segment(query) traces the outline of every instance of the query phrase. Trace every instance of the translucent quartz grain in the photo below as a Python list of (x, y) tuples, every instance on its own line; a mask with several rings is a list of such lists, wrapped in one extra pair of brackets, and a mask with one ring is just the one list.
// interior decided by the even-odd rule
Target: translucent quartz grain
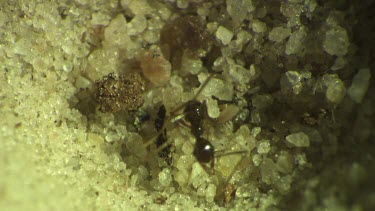
[(288, 55), (295, 54), (299, 54), (302, 50), (304, 46), (305, 45), (304, 40), (307, 35), (306, 31), (302, 28), (298, 31), (293, 32), (289, 38), (288, 42), (286, 43), (285, 52)]
[(277, 167), (273, 160), (269, 158), (265, 158), (262, 162), (260, 168), (261, 180), (265, 183), (269, 185), (278, 180), (279, 178), (280, 177), (278, 172), (277, 171)]
[(253, 163), (255, 166), (259, 166), (261, 161), (262, 161), (261, 155), (260, 154), (257, 154), (253, 155), (252, 159)]
[(261, 33), (266, 32), (267, 28), (266, 24), (263, 22), (258, 20), (254, 20), (251, 24), (251, 27), (253, 31), (257, 33)]
[(288, 37), (289, 37), (291, 33), (291, 29), (290, 28), (276, 27), (272, 29), (268, 36), (271, 41), (280, 42), (284, 40)]
[(262, 109), (266, 108), (272, 104), (273, 103), (273, 99), (271, 95), (267, 94), (263, 95), (257, 95), (252, 98), (252, 105), (258, 109)]
[(233, 37), (233, 32), (226, 28), (222, 26), (219, 26), (219, 27), (216, 33), (216, 37), (225, 45), (229, 44)]
[(142, 32), (146, 29), (147, 25), (147, 20), (145, 16), (142, 15), (138, 15), (134, 17), (127, 25), (128, 30), (127, 34), (130, 36), (132, 35), (136, 35)]
[[(300, 72), (296, 71), (287, 71), (283, 77), (282, 75), (281, 82), (281, 87), (282, 91), (287, 92), (291, 89), (292, 89), (294, 94), (298, 95), (302, 90), (303, 88), (303, 84), (302, 82), (304, 78), (302, 74)], [(305, 78), (309, 78), (308, 76)]]
[(227, 11), (234, 21), (239, 22), (243, 21), (246, 17), (248, 12), (250, 12), (254, 10), (254, 6), (253, 5), (252, 0), (228, 0), (226, 1), (227, 7)]
[(271, 147), (269, 140), (263, 140), (258, 144), (257, 151), (260, 154), (266, 154), (270, 151)]
[(200, 72), (203, 65), (203, 62), (199, 59), (191, 58), (190, 54), (186, 52), (185, 51), (183, 57), (182, 55), (181, 64), (181, 71), (185, 73), (196, 74), (197, 74)]
[(171, 169), (166, 168), (164, 169), (159, 174), (159, 180), (160, 184), (166, 187), (169, 186), (172, 181), (172, 176), (170, 170)]
[(206, 190), (206, 198), (208, 202), (213, 202), (214, 198), (216, 195), (216, 189), (217, 189), (215, 185), (211, 184), (209, 184)]
[(338, 104), (341, 102), (344, 97), (346, 93), (346, 89), (344, 84), (338, 76), (337, 74), (327, 74), (323, 76), (322, 80), (324, 85), (327, 87), (326, 92), (326, 96), (327, 100), (333, 103)]
[(347, 54), (349, 45), (349, 38), (345, 29), (341, 27), (337, 26), (326, 32), (325, 36), (325, 40), (323, 42), (323, 47), (326, 52), (331, 55), (339, 56), (343, 56)]
[(338, 59), (337, 57), (334, 64), (331, 68), (331, 70), (335, 71), (338, 70), (339, 70), (345, 67), (347, 63), (347, 60), (346, 59), (342, 57), (338, 57)]
[(135, 1), (131, 1), (128, 6), (131, 11), (136, 15), (151, 15), (154, 11), (154, 10), (150, 4), (149, 4), (147, 0), (133, 0)]
[(285, 151), (281, 151), (280, 155), (277, 158), (277, 163), (276, 161), (277, 167), (279, 172), (286, 174), (291, 173), (293, 169), (294, 158), (293, 157), (289, 152)]
[[(211, 97), (212, 95), (220, 99), (221, 100), (232, 100), (233, 92), (234, 92), (233, 87), (233, 85), (229, 83), (224, 83), (226, 82), (222, 80), (217, 78), (212, 78), (208, 83), (205, 88), (204, 90), (203, 88), (202, 95), (203, 95), (207, 97)], [(206, 78), (205, 79), (201, 78), (201, 75), (199, 75), (199, 81), (203, 83), (204, 82)]]
[(111, 16), (105, 13), (99, 12), (97, 12), (92, 14), (91, 24), (93, 25), (97, 25), (108, 26), (110, 22), (111, 18)]
[(306, 134), (302, 132), (297, 132), (299, 133), (294, 133), (286, 137), (286, 141), (291, 144), (295, 147), (308, 147), (310, 146), (310, 142), (309, 138)]
[(116, 16), (110, 23), (110, 25), (106, 28), (104, 33), (105, 41), (106, 45), (111, 46), (122, 46), (127, 44), (129, 37), (125, 36), (127, 32), (127, 22), (124, 16), (120, 14), (121, 15)]
[(181, 9), (185, 9), (189, 6), (189, 2), (186, 0), (177, 0), (177, 7)]
[(349, 89), (348, 88), (348, 93), (352, 100), (356, 102), (357, 103), (361, 103), (366, 93), (369, 86), (371, 75), (370, 69), (366, 68), (362, 68), (364, 69), (360, 69), (358, 73), (354, 76), (352, 83)]
[(210, 98), (206, 101), (207, 110), (209, 117), (214, 118), (215, 118), (219, 117), (220, 113), (220, 109), (219, 109), (217, 100)]

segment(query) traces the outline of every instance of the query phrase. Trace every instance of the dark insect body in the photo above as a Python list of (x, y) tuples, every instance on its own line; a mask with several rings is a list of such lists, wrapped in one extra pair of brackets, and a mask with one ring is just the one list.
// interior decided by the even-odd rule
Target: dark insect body
[(201, 163), (207, 163), (211, 162), (211, 168), (214, 168), (214, 156), (215, 150), (213, 145), (206, 139), (202, 137), (203, 133), (203, 119), (205, 115), (206, 105), (195, 100), (188, 101), (184, 110), (185, 116), (185, 120), (190, 123), (190, 127), (192, 134), (196, 137), (196, 142), (194, 148), (193, 154), (197, 160)]
[[(199, 102), (196, 98), (214, 75), (210, 75), (202, 85), (195, 97), (177, 108), (174, 111), (170, 112), (174, 118), (166, 117), (166, 110), (164, 105), (160, 106), (154, 122), (154, 126), (158, 133), (155, 144), (158, 148), (158, 155), (165, 160), (168, 165), (172, 165), (172, 160), (171, 153), (173, 145), (168, 142), (167, 138), (166, 121), (173, 122), (183, 120), (182, 124), (190, 128), (191, 133), (195, 138), (196, 140), (194, 145), (193, 154), (196, 160), (204, 167), (210, 163), (210, 169), (214, 171), (215, 165), (215, 158), (235, 154), (243, 154), (248, 152), (246, 150), (242, 151), (231, 152), (215, 156), (215, 148), (211, 142), (204, 138), (204, 121), (207, 117), (207, 107), (205, 102)], [(233, 176), (234, 170), (225, 183), (226, 184), (221, 199), (224, 204), (228, 204), (235, 196), (236, 188), (233, 184), (229, 184), (229, 179)], [(176, 114), (182, 111), (182, 115), (178, 115)]]
[(162, 150), (158, 152), (159, 157), (164, 158), (167, 164), (171, 165), (173, 161), (171, 155), (171, 151), (172, 145), (167, 143), (167, 132), (165, 128), (163, 128), (166, 114), (166, 110), (164, 105), (163, 105), (159, 107), (159, 112), (158, 110), (157, 116), (155, 120), (154, 125), (159, 134), (156, 140), (156, 146)]
[[(173, 114), (183, 109), (184, 107), (183, 114), (185, 121), (189, 123), (189, 125), (191, 132), (196, 139), (193, 154), (198, 162), (206, 164), (211, 162), (211, 168), (214, 169), (214, 158), (215, 150), (213, 145), (206, 139), (203, 136), (204, 129), (203, 128), (203, 119), (205, 118), (207, 109), (205, 103), (201, 103), (195, 99), (207, 84), (213, 75), (210, 75), (202, 85), (195, 97), (173, 111), (172, 114)], [(160, 106), (156, 117), (154, 122), (154, 126), (158, 133), (155, 143), (158, 149), (158, 153), (159, 157), (164, 158), (167, 164), (170, 165), (173, 163), (171, 153), (172, 149), (172, 145), (168, 143), (167, 136), (167, 132), (165, 126), (166, 112), (165, 105)]]

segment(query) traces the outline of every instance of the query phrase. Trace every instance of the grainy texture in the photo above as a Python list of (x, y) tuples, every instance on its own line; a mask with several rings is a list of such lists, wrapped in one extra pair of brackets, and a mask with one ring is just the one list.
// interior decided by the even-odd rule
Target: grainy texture
[(96, 90), (96, 95), (99, 106), (99, 110), (103, 112), (110, 112), (114, 113), (123, 110), (135, 110), (143, 105), (144, 101), (143, 93), (145, 88), (145, 84), (140, 74), (136, 73), (130, 73), (126, 75), (117, 76), (112, 73), (95, 82)]

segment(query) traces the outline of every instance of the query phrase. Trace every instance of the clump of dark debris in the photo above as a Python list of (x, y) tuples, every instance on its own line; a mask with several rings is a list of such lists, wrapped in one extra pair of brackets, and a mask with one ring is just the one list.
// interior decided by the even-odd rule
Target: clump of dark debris
[(103, 112), (109, 112), (114, 113), (123, 110), (135, 110), (141, 106), (142, 106), (144, 102), (143, 95), (145, 83), (142, 77), (139, 73), (131, 73), (124, 75), (119, 76), (113, 73), (104, 76), (102, 80), (95, 81), (96, 93), (96, 98), (99, 105), (99, 110)]

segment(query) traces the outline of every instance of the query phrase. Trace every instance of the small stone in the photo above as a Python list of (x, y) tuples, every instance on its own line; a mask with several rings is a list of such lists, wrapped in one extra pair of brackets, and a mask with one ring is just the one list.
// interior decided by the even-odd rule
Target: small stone
[(189, 172), (185, 171), (187, 170), (181, 170), (183, 171), (178, 171), (175, 173), (174, 174), (174, 181), (175, 181), (181, 186), (179, 187), (183, 187), (187, 185), (189, 178)]
[(15, 54), (24, 55), (28, 55), (33, 47), (31, 42), (32, 41), (24, 38), (22, 38), (18, 40), (12, 48)]
[(220, 113), (220, 114), (216, 120), (219, 122), (217, 123), (225, 123), (231, 121), (237, 115), (238, 115), (240, 110), (238, 106), (234, 104), (225, 104), (219, 107), (223, 110)]
[(280, 7), (280, 11), (283, 15), (289, 19), (293, 19), (295, 17), (299, 17), (299, 16), (302, 11), (302, 9), (300, 5), (298, 4), (291, 4), (287, 2), (283, 2)]
[(191, 142), (185, 141), (187, 142), (183, 143), (182, 147), (182, 151), (183, 151), (185, 155), (191, 155), (193, 152), (194, 148), (193, 144), (189, 143)]
[(349, 89), (348, 88), (348, 93), (352, 100), (356, 102), (357, 103), (361, 103), (368, 89), (370, 83), (371, 73), (370, 69), (368, 68), (362, 68), (364, 69), (360, 69), (358, 73), (354, 76), (352, 83)]
[(269, 140), (263, 140), (258, 144), (257, 151), (260, 154), (267, 154), (271, 149), (270, 143)]
[(197, 188), (204, 183), (207, 178), (207, 174), (203, 168), (202, 167), (200, 163), (196, 162), (192, 165), (192, 167), (189, 184), (192, 184), (194, 188)]
[(113, 131), (110, 131), (106, 134), (105, 139), (107, 142), (112, 142), (120, 140), (120, 137), (118, 133)]
[(92, 14), (91, 23), (93, 25), (97, 25), (108, 26), (111, 19), (111, 16), (105, 13), (101, 12), (97, 12)]
[(234, 80), (236, 82), (242, 85), (248, 84), (247, 83), (250, 81), (251, 77), (251, 72), (247, 69), (242, 66), (237, 64), (233, 61), (234, 62), (229, 62), (228, 69), (229, 69), (229, 73)]
[(165, 5), (166, 6), (161, 6), (158, 10), (159, 16), (160, 14), (161, 19), (165, 21), (169, 19), (172, 13), (172, 11)]
[(326, 52), (331, 55), (339, 56), (343, 56), (347, 54), (349, 45), (349, 38), (345, 29), (339, 26), (336, 26), (330, 30), (326, 32), (325, 39), (323, 43), (323, 47)]
[(276, 161), (278, 171), (285, 174), (291, 173), (293, 169), (293, 165), (294, 161), (293, 157), (290, 153), (285, 151), (281, 151), (281, 152), (277, 159), (277, 163)]
[(251, 131), (252, 136), (257, 137), (261, 132), (261, 127), (254, 127)]
[(338, 104), (341, 102), (344, 97), (346, 93), (346, 89), (344, 84), (338, 76), (337, 74), (327, 74), (323, 76), (322, 80), (323, 84), (327, 87), (326, 93), (326, 97), (328, 100), (329, 101), (333, 103)]
[(366, 168), (363, 167), (363, 166), (356, 162), (354, 162), (351, 166), (349, 170), (349, 172), (348, 176), (350, 183), (357, 185), (358, 185), (366, 178), (367, 174)]
[(283, 75), (280, 81), (282, 90), (286, 95), (291, 88), (293, 92), (296, 96), (297, 95), (301, 92), (303, 88), (303, 84), (302, 82), (304, 78), (309, 78), (305, 73), (305, 76), (304, 75), (297, 71), (287, 71), (284, 76)]
[(202, 196), (201, 197), (205, 196), (206, 192), (206, 189), (207, 185), (208, 184), (204, 183), (202, 184), (198, 187), (196, 192), (198, 196)]
[(301, 74), (297, 71), (289, 71), (285, 74), (287, 77), (288, 81), (290, 84), (290, 85), (294, 86), (298, 84), (301, 80)]
[[(205, 88), (203, 90), (201, 94), (207, 97), (215, 96), (221, 100), (224, 100), (231, 101), (233, 96), (233, 85), (229, 83), (225, 83), (225, 81), (221, 79), (217, 78), (212, 78), (207, 84)], [(205, 74), (199, 74), (199, 82), (204, 83), (207, 78)]]
[(147, 25), (147, 21), (145, 16), (141, 15), (136, 15), (127, 25), (127, 29), (128, 29), (127, 33), (129, 36), (136, 35), (141, 33), (146, 29)]
[(253, 109), (251, 112), (250, 118), (251, 116), (251, 122), (255, 124), (260, 124), (262, 121), (263, 113), (262, 113), (257, 109)]
[(227, 11), (234, 21), (238, 22), (242, 22), (246, 17), (248, 12), (250, 12), (254, 10), (255, 9), (253, 5), (252, 0), (228, 0), (226, 1), (227, 7)]
[(189, 2), (186, 0), (177, 0), (176, 4), (177, 2), (177, 7), (181, 9), (185, 9), (189, 6)]
[(300, 3), (304, 0), (288, 0), (288, 3)]
[(299, 133), (296, 133), (289, 135), (286, 137), (286, 141), (292, 145), (292, 146), (297, 147), (308, 147), (310, 146), (310, 142), (309, 138), (306, 134), (302, 132), (297, 132)]
[[(235, 170), (236, 164), (238, 164), (240, 162), (242, 157), (241, 154), (233, 154), (231, 155), (221, 156), (219, 160), (217, 161), (215, 165), (215, 169), (219, 171), (225, 177), (229, 177), (236, 169)], [(236, 138), (234, 141), (237, 143), (241, 141), (241, 138), (242, 138), (243, 141), (244, 139), (243, 137), (239, 138)]]
[[(236, 116), (232, 119), (232, 121), (234, 129), (241, 128), (243, 124), (244, 125), (247, 125), (244, 123), (247, 123), (250, 116), (250, 112), (249, 109), (245, 108), (241, 109), (240, 109)], [(224, 112), (225, 111), (221, 112), (224, 113)]]
[(302, 51), (305, 45), (304, 40), (307, 35), (307, 34), (304, 28), (302, 28), (298, 31), (293, 32), (289, 38), (288, 42), (286, 43), (285, 52), (287, 55), (296, 54), (300, 54)]
[(347, 62), (343, 57), (340, 57), (336, 58), (334, 65), (331, 68), (331, 70), (335, 71), (344, 68), (347, 63)]
[(78, 76), (75, 82), (75, 87), (79, 89), (84, 89), (89, 88), (92, 84), (92, 82), (90, 80), (85, 77), (80, 75), (81, 76)]
[[(183, 155), (177, 159), (176, 165), (177, 169), (181, 170), (181, 171), (186, 169), (190, 168), (190, 167), (193, 163), (195, 160), (195, 158), (193, 156), (189, 155)], [(191, 151), (191, 155), (193, 150), (193, 148)]]
[(138, 175), (140, 180), (143, 181), (147, 179), (148, 176), (149, 178), (149, 173), (146, 167), (142, 165), (141, 164), (138, 168), (138, 172), (137, 176)]
[(218, 30), (216, 32), (216, 37), (225, 45), (229, 44), (233, 37), (233, 32), (226, 28), (222, 26), (219, 26)]
[(278, 180), (275, 184), (276, 187), (280, 193), (285, 194), (289, 193), (291, 186), (291, 184), (293, 180), (291, 175), (287, 175), (282, 177), (281, 176), (280, 180)]
[(146, 78), (153, 84), (157, 86), (162, 86), (168, 83), (171, 77), (171, 71), (172, 67), (169, 61), (165, 59), (163, 55), (160, 50), (161, 49), (150, 49), (150, 50), (143, 52), (140, 53), (137, 57), (137, 58), (140, 62), (141, 69), (144, 76)]
[(212, 70), (217, 71), (217, 72), (222, 71), (226, 68), (227, 68), (228, 64), (228, 59), (224, 57), (221, 56), (217, 58), (214, 62), (212, 68)]
[(305, 154), (303, 153), (299, 154), (296, 154), (294, 160), (295, 158), (295, 163), (297, 164), (299, 169), (301, 170), (305, 168), (305, 167), (308, 162)]
[(216, 22), (210, 22), (206, 24), (207, 29), (209, 33), (214, 34), (217, 30), (219, 26), (220, 25)]
[(253, 20), (252, 24), (251, 22), (251, 27), (254, 32), (258, 33), (262, 33), (267, 31), (267, 27), (265, 23), (258, 20)]
[(267, 94), (263, 95), (257, 95), (252, 98), (252, 105), (258, 109), (264, 109), (268, 107), (273, 104), (273, 99), (271, 95)]
[(185, 73), (193, 74), (197, 74), (200, 72), (203, 65), (203, 62), (198, 58), (191, 58), (191, 56), (187, 53), (185, 51), (183, 57), (182, 55), (181, 64), (181, 71)]
[(206, 190), (206, 198), (207, 202), (213, 202), (215, 195), (216, 197), (216, 193), (217, 187), (213, 184), (209, 184)]
[(208, 116), (211, 118), (215, 118), (219, 117), (220, 113), (220, 109), (219, 109), (217, 100), (210, 98), (206, 101), (206, 103)]
[(271, 10), (266, 8), (270, 8), (264, 5), (260, 6), (259, 8), (258, 4), (256, 10), (254, 13), (252, 17), (261, 18), (259, 19), (264, 19), (266, 16), (270, 11)]
[(269, 34), (269, 40), (277, 42), (280, 42), (284, 40), (288, 37), (289, 37), (291, 33), (291, 29), (290, 28), (276, 27), (274, 28), (273, 28)]
[(238, 32), (237, 35), (237, 42), (244, 44), (250, 41), (252, 37), (252, 36), (248, 31), (242, 30)]
[[(250, 143), (247, 143), (250, 138), (252, 138), (249, 136), (251, 136), (249, 127), (245, 124), (243, 124), (237, 131), (235, 134), (236, 137), (235, 140), (238, 141), (239, 144), (247, 145)], [(252, 148), (251, 149), (252, 151)]]
[(261, 70), (258, 69), (260, 68), (258, 68), (253, 64), (251, 64), (250, 66), (249, 73), (251, 82), (252, 81), (258, 78), (261, 74)]
[(262, 160), (262, 158), (260, 154), (257, 154), (253, 155), (252, 159), (254, 166), (259, 166)]
[(121, 15), (116, 16), (112, 21), (111, 19), (110, 25), (106, 28), (104, 33), (105, 41), (102, 45), (111, 46), (124, 46), (129, 42), (129, 38), (127, 35), (127, 24), (126, 20), (124, 16), (120, 14)]
[(131, 153), (131, 154), (135, 155), (139, 158), (143, 158), (147, 155), (147, 151), (145, 147), (143, 145), (143, 139), (139, 134), (135, 133), (131, 133), (128, 138), (126, 142), (126, 146), (127, 148)]
[(133, 0), (125, 7), (127, 7), (136, 15), (150, 15), (154, 13), (154, 9), (152, 7), (148, 2), (147, 0)]
[(316, 0), (312, 0), (308, 2), (306, 2), (306, 5), (308, 9), (311, 13), (314, 12), (314, 11), (318, 5), (318, 4)]
[(212, 7), (212, 3), (210, 2), (206, 2), (208, 3), (203, 3), (199, 8), (198, 6), (197, 13), (198, 15), (202, 17), (208, 16), (210, 12), (210, 8)]
[(159, 38), (159, 33), (155, 30), (147, 30), (141, 35), (144, 41), (150, 44), (153, 44), (158, 42), (160, 37)]
[(163, 171), (160, 172), (158, 176), (159, 180), (159, 182), (162, 186), (166, 187), (169, 186), (172, 181), (172, 176), (170, 170), (171, 169), (165, 168), (164, 167)]
[(235, 196), (236, 194), (236, 198), (247, 198), (254, 197), (259, 191), (255, 182), (251, 182), (240, 186), (237, 190)]
[(261, 164), (260, 168), (261, 180), (268, 185), (272, 184), (280, 178), (280, 176), (278, 172), (277, 171), (277, 167), (273, 160), (269, 158), (265, 158)]
[(117, 68), (120, 63), (119, 58), (118, 51), (111, 48), (103, 48), (95, 50), (89, 55), (88, 59), (88, 63), (92, 69), (92, 71), (88, 71), (87, 76), (87, 77), (93, 81), (97, 80), (98, 78), (102, 78), (103, 76), (108, 75), (113, 72), (116, 72), (118, 68)]
[(179, 17), (171, 21), (166, 23), (163, 27), (160, 33), (160, 40), (161, 44), (167, 44), (171, 53), (172, 58), (174, 53), (182, 50), (182, 49), (191, 51), (194, 56), (199, 56), (203, 55), (209, 51), (214, 41), (213, 36), (209, 32), (205, 22), (197, 16), (189, 15), (185, 16)]

